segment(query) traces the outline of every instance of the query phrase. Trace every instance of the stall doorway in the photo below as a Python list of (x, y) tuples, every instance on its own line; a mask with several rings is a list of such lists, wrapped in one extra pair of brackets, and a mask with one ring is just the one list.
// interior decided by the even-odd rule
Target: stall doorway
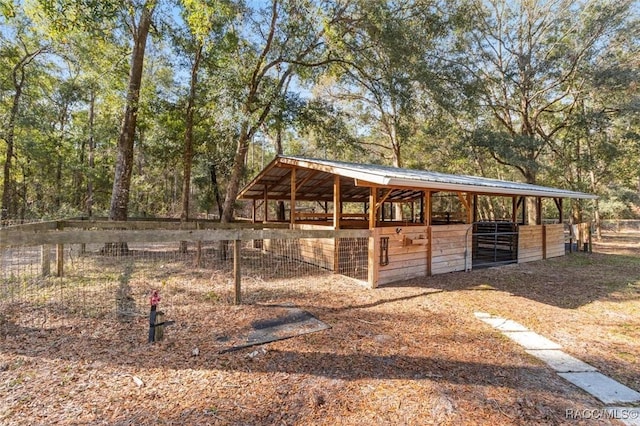
[(517, 263), (518, 255), (518, 226), (515, 222), (499, 221), (494, 222), (477, 222), (473, 224), (473, 239), (472, 264), (474, 269), (479, 268), (496, 266)]

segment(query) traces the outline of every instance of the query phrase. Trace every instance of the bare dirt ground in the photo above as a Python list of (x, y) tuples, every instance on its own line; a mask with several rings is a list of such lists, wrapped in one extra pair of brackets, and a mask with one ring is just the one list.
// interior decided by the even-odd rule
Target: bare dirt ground
[[(640, 233), (608, 233), (591, 254), (579, 253), (540, 262), (438, 276), (373, 290), (366, 289), (348, 279), (325, 275), (275, 282), (255, 280), (243, 283), (245, 305), (234, 307), (228, 282), (218, 279), (215, 272), (176, 265), (138, 275), (133, 271), (130, 284), (141, 299), (162, 282), (162, 308), (176, 324), (166, 329), (164, 342), (147, 344), (148, 319), (143, 315), (124, 322), (109, 318), (85, 318), (62, 312), (50, 314), (45, 324), (35, 326), (26, 305), (3, 313), (0, 340), (0, 424), (17, 425), (51, 424), (160, 425), (268, 425), (315, 424), (319, 425), (528, 424), (593, 424), (593, 420), (566, 418), (567, 411), (602, 409), (602, 403), (557, 376), (552, 370), (473, 315), (478, 310), (512, 319), (562, 345), (564, 351), (598, 368), (601, 372), (639, 391), (640, 384)], [(220, 354), (255, 321), (277, 317), (284, 309), (273, 304), (291, 304), (309, 312), (330, 325), (332, 329), (232, 352)]]

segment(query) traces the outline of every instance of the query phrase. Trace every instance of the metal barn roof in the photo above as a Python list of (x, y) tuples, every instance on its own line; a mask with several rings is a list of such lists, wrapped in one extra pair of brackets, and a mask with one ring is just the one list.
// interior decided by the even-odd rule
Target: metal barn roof
[(238, 199), (263, 199), (266, 193), (268, 199), (286, 200), (290, 198), (291, 190), (291, 170), (296, 168), (296, 200), (331, 201), (333, 197), (334, 174), (340, 176), (342, 201), (367, 201), (370, 186), (394, 188), (387, 201), (407, 201), (417, 198), (422, 190), (461, 192), (489, 195), (516, 196), (528, 196), (558, 198), (595, 199), (595, 195), (555, 188), (474, 176), (458, 175), (369, 164), (363, 164), (321, 159), (290, 156), (278, 156), (240, 192)]

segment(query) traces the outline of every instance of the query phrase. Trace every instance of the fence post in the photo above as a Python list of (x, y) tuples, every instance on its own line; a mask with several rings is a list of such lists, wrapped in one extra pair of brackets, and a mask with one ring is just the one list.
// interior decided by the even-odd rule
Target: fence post
[(234, 303), (237, 305), (241, 304), (241, 262), (240, 258), (241, 240), (234, 240), (233, 255), (234, 277)]
[(62, 244), (57, 244), (56, 247), (56, 270), (58, 278), (63, 276), (64, 268), (64, 245)]
[[(64, 273), (64, 245), (59, 242), (56, 246), (56, 277), (62, 277)], [(56, 225), (56, 230), (64, 230), (64, 223), (57, 220)]]
[(50, 245), (45, 244), (41, 246), (41, 272), (43, 277), (49, 276), (50, 274)]

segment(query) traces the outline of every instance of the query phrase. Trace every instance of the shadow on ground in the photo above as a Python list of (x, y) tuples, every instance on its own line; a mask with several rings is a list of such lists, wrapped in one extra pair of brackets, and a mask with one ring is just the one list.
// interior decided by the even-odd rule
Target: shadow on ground
[(597, 300), (606, 301), (640, 300), (640, 257), (595, 253), (590, 254), (580, 252), (557, 258), (527, 263), (475, 270), (470, 272), (457, 272), (386, 285), (390, 288), (404, 287), (427, 288), (448, 292), (465, 291), (500, 291), (564, 309), (575, 309)]

